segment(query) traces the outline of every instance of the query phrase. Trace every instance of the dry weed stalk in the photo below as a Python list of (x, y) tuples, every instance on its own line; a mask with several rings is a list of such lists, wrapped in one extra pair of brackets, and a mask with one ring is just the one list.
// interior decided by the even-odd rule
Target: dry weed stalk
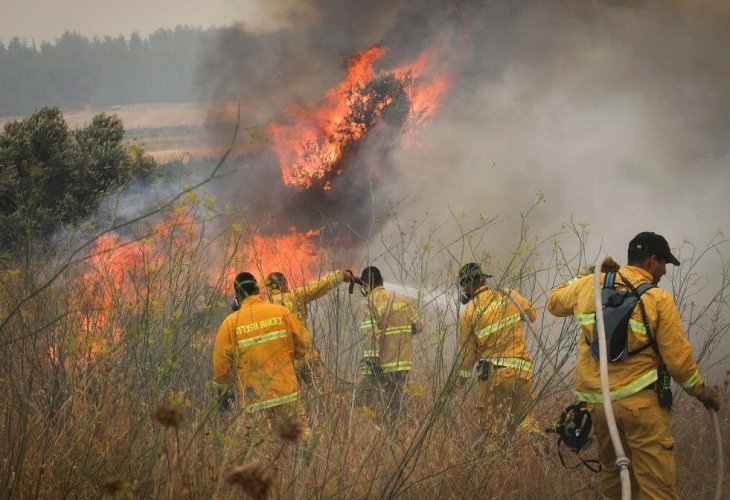
[[(182, 247), (173, 237), (158, 249), (160, 255), (124, 276), (132, 290), (154, 290), (155, 294), (110, 295), (114, 325), (125, 335), (115, 340), (112, 328), (84, 332), (84, 339), (104, 339), (108, 349), (93, 356), (80, 336), (79, 305), (71, 302), (76, 287), (72, 268), (45, 260), (46, 275), (61, 271), (50, 283), (26, 269), (0, 280), (0, 320), (5, 326), (0, 337), (0, 432), (9, 438), (0, 441), (0, 489), (15, 497), (94, 496), (124, 492), (136, 497), (226, 497), (235, 486), (255, 498), (270, 496), (363, 497), (392, 496), (549, 498), (590, 495), (598, 480), (587, 472), (565, 472), (553, 456), (537, 460), (531, 447), (508, 433), (509, 455), (506, 459), (475, 445), (474, 386), (457, 395), (449, 383), (458, 351), (456, 331), (460, 308), (454, 295), (456, 270), (465, 260), (483, 262), (497, 277), (491, 286), (515, 288), (540, 307), (550, 289), (596, 260), (587, 257), (590, 241), (586, 226), (565, 226), (577, 243), (561, 243), (556, 235), (535, 237), (524, 224), (511, 253), (488, 255), (490, 219), (469, 226), (455, 214), (459, 236), (439, 238), (439, 227), (403, 226), (393, 217), (390, 223), (397, 234), (392, 239), (383, 232), (362, 236), (369, 241), (381, 240), (382, 251), (373, 250), (364, 260), (380, 264), (392, 281), (409, 285), (427, 320), (427, 330), (415, 339), (414, 382), (396, 426), (379, 424), (377, 415), (358, 414), (352, 405), (354, 387), (341, 381), (357, 382), (360, 351), (356, 313), (359, 298), (338, 290), (312, 307), (312, 333), (332, 376), (333, 390), (321, 394), (303, 387), (302, 396), (314, 435), (306, 461), (299, 453), (280, 453), (276, 478), (260, 465), (247, 465), (226, 472), (226, 464), (269, 463), (282, 447), (275, 434), (288, 443), (301, 440), (301, 429), (293, 422), (280, 422), (272, 433), (242, 411), (221, 419), (209, 381), (212, 337), (226, 310), (228, 283), (212, 286), (208, 278), (207, 241), (193, 237)], [(536, 328), (546, 352), (530, 344), (536, 362), (535, 413), (550, 423), (572, 398), (570, 377), (577, 326), (543, 315)], [(698, 267), (684, 264), (671, 283), (704, 365), (726, 362), (721, 356), (710, 357), (727, 333), (727, 264), (723, 261), (723, 276), (708, 300), (700, 300), (696, 288), (708, 288)], [(678, 468), (685, 494), (707, 492), (702, 485), (713, 472), (699, 444), (707, 443), (703, 413), (685, 398), (676, 409)], [(689, 258), (709, 258), (713, 251)], [(725, 437), (730, 441), (730, 426), (725, 427)], [(176, 404), (158, 406), (163, 399)], [(124, 481), (115, 479), (124, 470)]]

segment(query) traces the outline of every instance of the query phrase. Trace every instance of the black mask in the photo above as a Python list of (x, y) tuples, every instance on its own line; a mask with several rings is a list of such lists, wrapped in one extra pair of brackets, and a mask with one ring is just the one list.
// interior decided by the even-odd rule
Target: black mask
[(459, 293), (459, 300), (462, 305), (466, 305), (467, 304), (472, 300), (473, 296), (471, 293), (462, 288)]
[(240, 309), (240, 304), (238, 299), (236, 298), (234, 298), (230, 303), (231, 308), (234, 312)]
[(363, 286), (360, 287), (361, 294), (365, 297), (367, 297), (368, 293), (365, 287)]

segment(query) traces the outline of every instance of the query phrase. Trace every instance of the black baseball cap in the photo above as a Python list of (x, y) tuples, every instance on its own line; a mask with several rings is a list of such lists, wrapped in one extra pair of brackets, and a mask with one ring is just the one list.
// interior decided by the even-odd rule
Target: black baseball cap
[(676, 266), (680, 265), (678, 259), (672, 254), (667, 241), (664, 237), (653, 232), (641, 232), (632, 239), (629, 244), (629, 251), (640, 251), (648, 256), (655, 255)]

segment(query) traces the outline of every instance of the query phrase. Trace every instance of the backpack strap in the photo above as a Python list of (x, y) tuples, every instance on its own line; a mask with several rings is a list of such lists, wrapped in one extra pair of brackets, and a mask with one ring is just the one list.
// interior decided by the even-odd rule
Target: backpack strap
[(645, 283), (635, 288), (624, 276), (618, 273), (622, 279), (623, 284), (633, 293), (638, 297), (638, 304), (642, 317), (642, 321), (646, 330), (649, 341), (644, 345), (632, 351), (628, 351), (629, 356), (636, 354), (651, 346), (660, 357), (662, 359), (656, 344), (656, 340), (651, 331), (644, 305), (641, 299), (642, 294), (652, 288), (657, 287), (652, 283)]
[(581, 457), (578, 452), (574, 452), (580, 461), (580, 463), (570, 466), (566, 464), (565, 460), (561, 451), (561, 444), (564, 443), (563, 439), (559, 437), (558, 441), (557, 450), (560, 461), (563, 467), (570, 470), (575, 469), (583, 465), (593, 472), (596, 473), (600, 473), (602, 470), (602, 465), (599, 460), (590, 459), (586, 460)]
[[(605, 273), (604, 282), (602, 289), (615, 289), (615, 280), (616, 272), (609, 271)], [(587, 336), (584, 336), (584, 340), (588, 346), (591, 344)], [(596, 335), (596, 327), (594, 327), (594, 335)]]
[(616, 273), (614, 272), (607, 272), (605, 275), (603, 288), (606, 288), (615, 289), (615, 279)]

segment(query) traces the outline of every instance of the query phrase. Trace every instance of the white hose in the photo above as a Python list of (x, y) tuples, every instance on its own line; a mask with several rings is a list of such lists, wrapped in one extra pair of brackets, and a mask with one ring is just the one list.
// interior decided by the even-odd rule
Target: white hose
[(631, 500), (631, 489), (629, 469), (630, 461), (625, 454), (618, 431), (614, 416), (610, 392), (608, 376), (607, 345), (606, 347), (605, 327), (602, 307), (600, 278), (601, 266), (596, 264), (594, 272), (594, 301), (596, 313), (596, 330), (593, 335), (598, 334), (599, 348), (599, 361), (602, 396), (607, 425), (616, 457), (616, 467), (619, 471), (622, 491), (622, 500)]
[(722, 442), (720, 427), (717, 411), (711, 409), (709, 410), (715, 433), (716, 443), (717, 480), (715, 496), (715, 500), (722, 500), (722, 492), (724, 476), (724, 464)]

